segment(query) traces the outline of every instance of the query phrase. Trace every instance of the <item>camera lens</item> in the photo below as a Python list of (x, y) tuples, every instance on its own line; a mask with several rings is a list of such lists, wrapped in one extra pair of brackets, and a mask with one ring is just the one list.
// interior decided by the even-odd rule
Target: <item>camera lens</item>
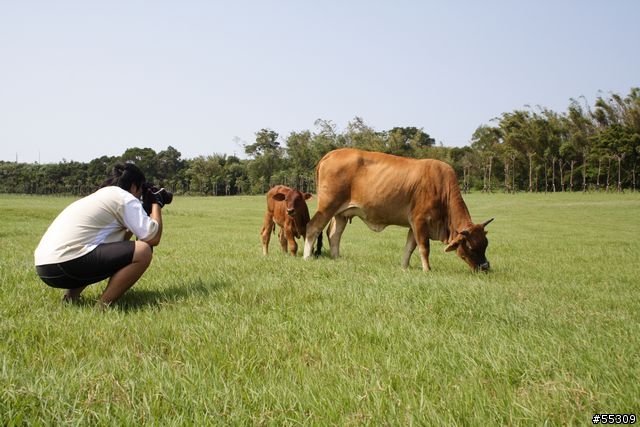
[(164, 204), (169, 204), (171, 203), (173, 198), (173, 194), (170, 192), (166, 190), (164, 190), (163, 198)]

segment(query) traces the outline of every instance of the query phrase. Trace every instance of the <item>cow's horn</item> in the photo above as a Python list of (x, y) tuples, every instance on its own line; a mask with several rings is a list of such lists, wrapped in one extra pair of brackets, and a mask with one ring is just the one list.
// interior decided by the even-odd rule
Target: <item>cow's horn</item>
[(483, 223), (482, 226), (484, 227), (490, 223), (495, 219), (493, 218), (492, 218), (488, 220)]

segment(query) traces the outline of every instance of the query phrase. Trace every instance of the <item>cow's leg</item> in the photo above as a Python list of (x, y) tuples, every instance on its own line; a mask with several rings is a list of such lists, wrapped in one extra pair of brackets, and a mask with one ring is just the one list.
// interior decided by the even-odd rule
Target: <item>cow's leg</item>
[(326, 211), (322, 211), (318, 210), (308, 224), (307, 224), (304, 249), (303, 256), (304, 259), (308, 259), (312, 253), (314, 243), (320, 234), (324, 229), (333, 215)]
[(347, 218), (341, 215), (336, 215), (330, 220), (327, 232), (328, 240), (329, 240), (331, 257), (335, 259), (339, 257), (339, 249), (341, 237), (345, 229), (347, 222)]
[(273, 230), (274, 225), (273, 218), (270, 212), (266, 212), (264, 220), (263, 225), (261, 232), (261, 238), (263, 250), (263, 254), (266, 255), (268, 254), (268, 248), (271, 234)]
[(415, 224), (413, 228), (414, 230), (414, 238), (417, 244), (421, 258), (422, 266), (424, 271), (430, 271), (429, 259), (430, 247), (429, 234), (427, 229), (425, 225)]
[(409, 228), (406, 241), (404, 253), (402, 261), (402, 268), (407, 269), (410, 263), (410, 259), (417, 245), (413, 230)]

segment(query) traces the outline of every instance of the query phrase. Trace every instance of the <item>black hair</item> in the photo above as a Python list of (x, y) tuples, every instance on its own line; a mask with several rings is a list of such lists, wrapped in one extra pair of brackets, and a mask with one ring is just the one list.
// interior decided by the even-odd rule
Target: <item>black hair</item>
[(144, 173), (134, 163), (127, 163), (123, 164), (117, 163), (113, 168), (106, 179), (103, 182), (100, 187), (113, 186), (118, 186), (123, 189), (129, 191), (133, 183), (140, 188), (146, 181)]

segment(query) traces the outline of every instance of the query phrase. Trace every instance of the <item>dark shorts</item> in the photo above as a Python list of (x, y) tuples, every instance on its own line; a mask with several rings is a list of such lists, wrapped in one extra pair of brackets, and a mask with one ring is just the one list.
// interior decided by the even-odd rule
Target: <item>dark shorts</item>
[(79, 258), (62, 263), (36, 266), (36, 271), (43, 282), (52, 287), (70, 289), (82, 287), (105, 280), (132, 262), (135, 248), (135, 241), (128, 241), (101, 244), (89, 253)]

